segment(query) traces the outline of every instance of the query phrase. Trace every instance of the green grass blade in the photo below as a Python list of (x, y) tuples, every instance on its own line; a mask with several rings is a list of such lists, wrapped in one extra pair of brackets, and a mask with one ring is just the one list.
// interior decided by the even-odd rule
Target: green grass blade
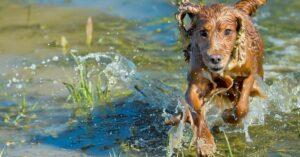
[(227, 137), (226, 133), (223, 131), (223, 132), (226, 142), (228, 148), (229, 154), (230, 157), (233, 157), (233, 155), (230, 144)]
[(0, 153), (0, 157), (3, 157), (6, 146), (3, 146), (3, 147)]

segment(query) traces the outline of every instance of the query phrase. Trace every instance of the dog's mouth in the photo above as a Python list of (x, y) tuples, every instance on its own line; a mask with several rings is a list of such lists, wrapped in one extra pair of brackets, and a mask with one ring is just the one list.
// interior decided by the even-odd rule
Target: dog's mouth
[(217, 73), (222, 71), (223, 69), (223, 67), (219, 66), (216, 66), (208, 68), (211, 70), (209, 71), (216, 72)]

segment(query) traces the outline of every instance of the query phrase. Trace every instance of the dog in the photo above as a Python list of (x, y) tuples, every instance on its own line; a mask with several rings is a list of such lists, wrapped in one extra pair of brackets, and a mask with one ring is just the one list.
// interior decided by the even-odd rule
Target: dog
[[(258, 79), (263, 79), (264, 72), (263, 69), (263, 58), (264, 48), (262, 38), (253, 23), (251, 17), (259, 7), (265, 4), (267, 0), (241, 0), (232, 6), (218, 3), (207, 6), (198, 4), (194, 4), (185, 0), (179, 4), (178, 12), (176, 15), (182, 40), (185, 59), (189, 64), (189, 70), (187, 78), (188, 85), (185, 97), (187, 104), (185, 116), (176, 116), (167, 123), (177, 124), (182, 118), (186, 122), (190, 123), (196, 138), (196, 148), (198, 156), (212, 156), (216, 149), (214, 138), (205, 120), (205, 104), (214, 99), (216, 104), (221, 104), (227, 102), (231, 107), (224, 110), (222, 116), (224, 122), (232, 124), (237, 124), (247, 115), (249, 108), (249, 97), (258, 96), (264, 98), (266, 97), (258, 84)], [(186, 15), (190, 18), (189, 26), (183, 22)]]

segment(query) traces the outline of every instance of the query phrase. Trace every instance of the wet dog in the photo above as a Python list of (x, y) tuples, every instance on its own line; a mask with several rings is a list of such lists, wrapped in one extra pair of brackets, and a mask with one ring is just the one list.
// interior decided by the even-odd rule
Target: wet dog
[[(215, 4), (208, 6), (200, 5), (191, 3), (187, 0), (179, 4), (179, 11), (176, 16), (179, 26), (186, 60), (190, 66), (187, 79), (188, 81), (188, 87), (186, 93), (186, 101), (188, 105), (185, 116), (174, 117), (170, 122), (176, 123), (183, 119), (190, 124), (197, 138), (196, 143), (197, 152), (198, 156), (212, 156), (216, 149), (214, 138), (207, 125), (205, 117), (205, 104), (213, 98), (216, 104), (221, 104), (227, 102), (232, 106), (224, 110), (222, 116), (225, 123), (236, 124), (248, 114), (249, 97), (256, 96), (265, 97), (257, 82), (257, 78), (263, 78), (263, 42), (251, 19), (258, 7), (266, 3), (266, 0), (241, 0), (231, 7), (224, 4)], [(189, 26), (183, 22), (186, 15), (190, 18)]]

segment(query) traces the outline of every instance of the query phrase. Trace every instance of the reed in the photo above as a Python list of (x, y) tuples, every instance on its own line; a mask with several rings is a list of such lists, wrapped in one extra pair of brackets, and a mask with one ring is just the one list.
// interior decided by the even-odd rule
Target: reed
[(92, 45), (93, 35), (93, 22), (92, 17), (89, 17), (87, 21), (86, 28), (86, 43), (89, 47), (90, 46)]
[(62, 51), (64, 55), (68, 54), (69, 48), (69, 44), (65, 36), (61, 36), (61, 43), (60, 44), (62, 48)]

